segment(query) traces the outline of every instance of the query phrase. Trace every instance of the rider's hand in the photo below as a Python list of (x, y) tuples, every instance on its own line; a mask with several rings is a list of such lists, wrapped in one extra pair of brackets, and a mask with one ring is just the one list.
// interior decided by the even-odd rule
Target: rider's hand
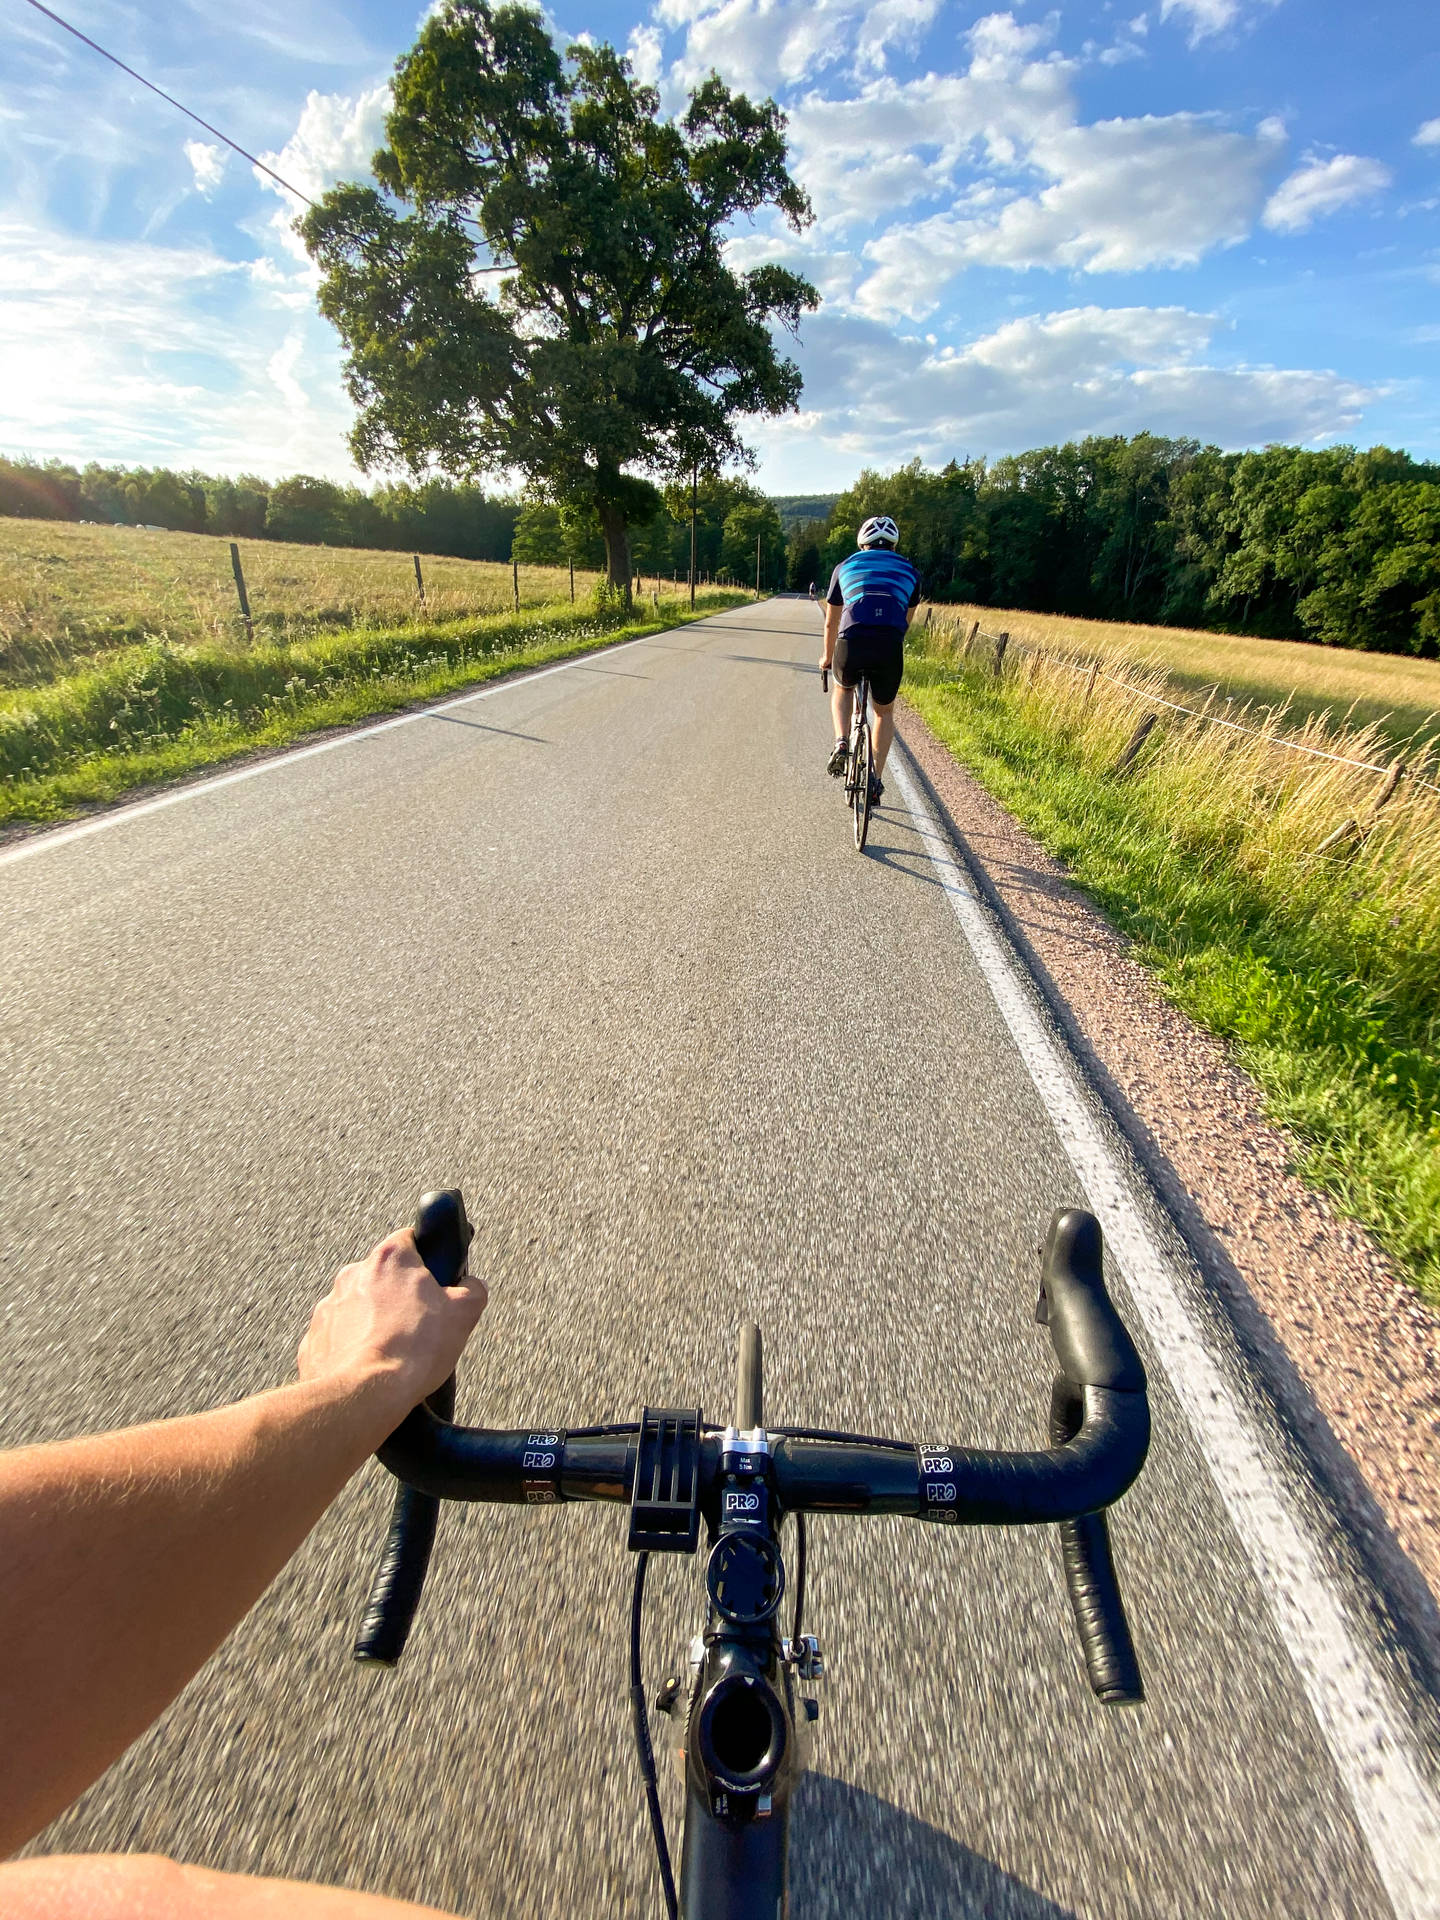
[(824, 671), (830, 668), (833, 663), (833, 655), (822, 654), (819, 664), (820, 670)]
[(488, 1301), (484, 1282), (473, 1276), (455, 1288), (440, 1288), (416, 1251), (413, 1230), (406, 1228), (382, 1241), (362, 1260), (339, 1270), (329, 1294), (317, 1304), (297, 1358), (301, 1381), (337, 1379), (380, 1385), (394, 1394), (398, 1419), (435, 1390), (452, 1372)]

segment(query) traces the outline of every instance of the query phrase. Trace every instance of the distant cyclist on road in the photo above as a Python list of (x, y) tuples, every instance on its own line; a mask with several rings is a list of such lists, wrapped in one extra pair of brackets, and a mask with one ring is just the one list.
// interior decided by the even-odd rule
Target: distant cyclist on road
[(857, 536), (858, 550), (835, 568), (827, 591), (822, 668), (833, 667), (832, 712), (837, 738), (826, 769), (833, 777), (843, 775), (847, 763), (854, 688), (861, 677), (868, 680), (873, 703), (871, 801), (877, 804), (883, 793), (881, 777), (893, 736), (893, 707), (903, 676), (903, 639), (921, 593), (919, 575), (911, 563), (898, 553), (899, 531), (892, 517), (880, 515), (866, 519)]

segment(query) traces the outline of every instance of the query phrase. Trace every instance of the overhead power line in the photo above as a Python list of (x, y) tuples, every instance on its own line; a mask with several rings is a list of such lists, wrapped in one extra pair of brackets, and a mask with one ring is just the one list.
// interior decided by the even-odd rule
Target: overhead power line
[(29, 0), (29, 4), (201, 127), (308, 206), (315, 205), (312, 199), (288, 182), (273, 169), (135, 70), (38, 0)]

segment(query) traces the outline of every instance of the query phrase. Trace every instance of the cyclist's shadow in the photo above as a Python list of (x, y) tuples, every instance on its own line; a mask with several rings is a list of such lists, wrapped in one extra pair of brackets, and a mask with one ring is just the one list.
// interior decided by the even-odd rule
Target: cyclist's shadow
[(1072, 1910), (1057, 1905), (934, 1827), (887, 1802), (832, 1777), (808, 1773), (797, 1790), (791, 1829), (790, 1877), (792, 1908), (797, 1920), (852, 1920), (859, 1914), (870, 1920), (1058, 1920), (1076, 1920)]

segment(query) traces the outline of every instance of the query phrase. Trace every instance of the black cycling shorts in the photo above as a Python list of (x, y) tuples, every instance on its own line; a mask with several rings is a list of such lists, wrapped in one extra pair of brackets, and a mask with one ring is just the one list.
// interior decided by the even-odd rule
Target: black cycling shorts
[(888, 706), (895, 701), (903, 675), (903, 628), (855, 625), (839, 636), (833, 660), (833, 670), (840, 685), (852, 688), (862, 676), (869, 681), (872, 697), (879, 705)]

